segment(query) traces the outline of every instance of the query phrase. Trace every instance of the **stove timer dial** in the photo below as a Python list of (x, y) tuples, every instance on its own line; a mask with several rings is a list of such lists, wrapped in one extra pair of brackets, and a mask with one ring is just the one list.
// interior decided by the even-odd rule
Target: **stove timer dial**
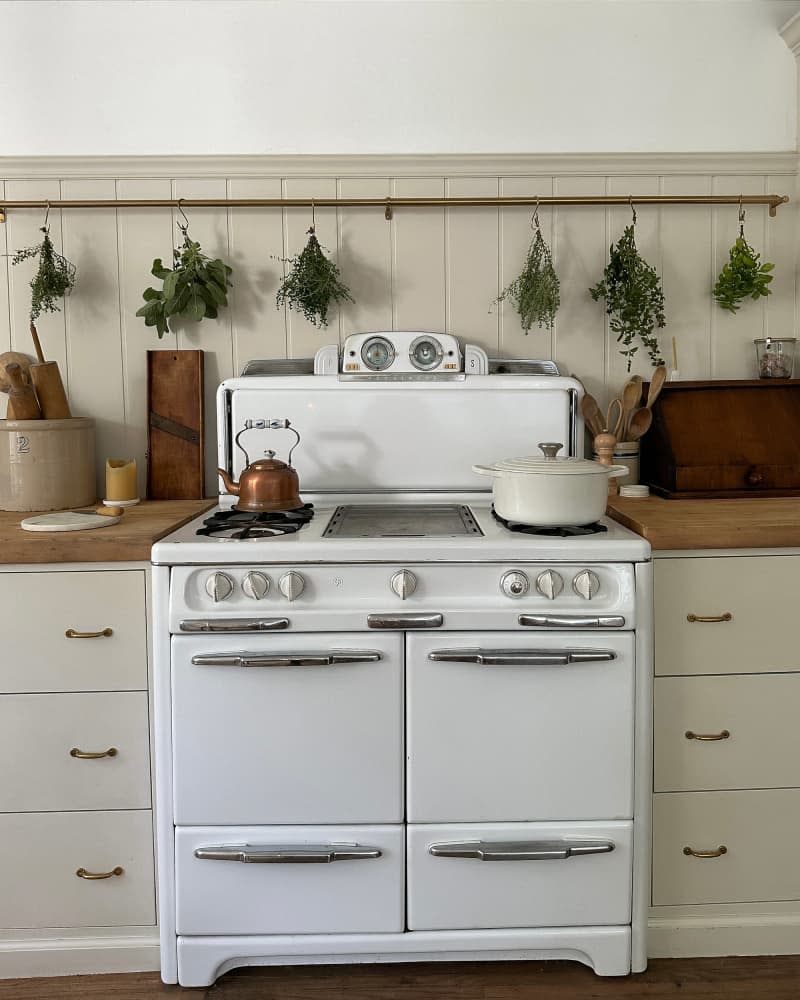
[(537, 591), (543, 596), (551, 600), (559, 596), (563, 588), (563, 579), (559, 573), (551, 569), (547, 569), (538, 575), (536, 583)]
[(289, 571), (282, 576), (279, 581), (278, 586), (281, 593), (287, 600), (291, 602), (298, 598), (303, 592), (305, 588), (305, 579), (301, 574), (295, 571)]
[(598, 592), (600, 588), (600, 582), (596, 574), (588, 569), (584, 569), (575, 576), (573, 582), (573, 591), (580, 597), (587, 600), (591, 600)]
[(391, 590), (402, 600), (406, 600), (416, 589), (418, 581), (414, 573), (406, 569), (402, 569), (393, 574), (390, 581)]
[(512, 570), (505, 573), (502, 577), (500, 583), (501, 590), (507, 597), (514, 598), (520, 598), (527, 594), (529, 587), (529, 582), (528, 578), (524, 572), (517, 570)]
[(224, 601), (230, 596), (234, 588), (234, 581), (226, 574), (222, 572), (213, 572), (206, 580), (205, 585), (205, 589), (208, 595), (216, 602)]
[(255, 600), (259, 600), (263, 599), (269, 590), (271, 582), (269, 578), (262, 573), (255, 571), (250, 571), (245, 576), (242, 582), (242, 590), (247, 597)]

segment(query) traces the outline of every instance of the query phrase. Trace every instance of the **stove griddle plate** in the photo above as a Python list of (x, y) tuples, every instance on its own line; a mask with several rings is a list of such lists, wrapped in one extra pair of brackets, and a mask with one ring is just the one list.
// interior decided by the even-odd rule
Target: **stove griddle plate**
[(240, 540), (259, 539), (294, 533), (311, 521), (314, 515), (313, 505), (308, 503), (301, 508), (290, 511), (249, 512), (230, 509), (218, 511), (203, 521), (203, 526), (197, 530), (196, 534), (214, 538), (223, 538)]
[(392, 537), (450, 537), (479, 536), (483, 534), (467, 506), (458, 504), (358, 504), (338, 506), (324, 532), (323, 537), (373, 538)]
[(585, 525), (555, 526), (539, 526), (510, 521), (498, 515), (492, 506), (492, 514), (494, 518), (510, 531), (542, 536), (561, 537), (577, 537), (605, 532), (609, 529), (605, 526), (597, 522)]

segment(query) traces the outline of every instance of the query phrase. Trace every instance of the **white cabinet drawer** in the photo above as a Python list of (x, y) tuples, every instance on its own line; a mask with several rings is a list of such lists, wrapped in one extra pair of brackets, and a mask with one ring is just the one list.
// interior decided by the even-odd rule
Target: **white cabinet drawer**
[[(0, 928), (87, 927), (150, 925), (155, 924), (152, 820), (150, 811), (130, 811), (0, 815), (0, 879), (3, 889), (0, 895)], [(122, 867), (122, 874), (100, 879), (84, 879), (75, 874), (80, 869), (95, 874), (104, 874)]]
[[(145, 809), (150, 807), (150, 778), (147, 692), (61, 694), (0, 695), (0, 759), (6, 762), (0, 782), (0, 811), (58, 811), (97, 809)], [(94, 759), (86, 759), (71, 753), (101, 753), (111, 749), (116, 751), (115, 755)]]
[[(342, 633), (322, 636), (295, 635), (247, 637), (248, 658), (260, 657), (263, 666), (192, 663), (196, 656), (226, 659), (225, 653), (243, 645), (234, 637), (174, 638), (172, 642), (173, 722), (173, 753), (175, 784), (175, 822), (184, 825), (307, 823), (401, 822), (403, 818), (403, 655), (400, 634), (368, 635)], [(330, 652), (343, 661), (324, 666), (280, 664), (281, 658), (307, 659)], [(357, 659), (375, 654), (372, 662)]]
[(771, 674), (691, 677), (658, 677), (655, 682), (654, 750), (655, 754), (654, 791), (710, 790), (791, 787), (800, 786), (800, 726), (796, 723), (800, 709), (800, 674)]
[[(653, 905), (746, 902), (766, 902), (800, 899), (800, 866), (797, 859), (797, 850), (800, 839), (800, 789), (780, 789), (759, 791), (729, 791), (654, 795)], [(720, 856), (698, 857), (684, 853), (684, 848)]]
[[(657, 675), (716, 674), (791, 671), (800, 668), (800, 651), (795, 640), (793, 624), (796, 614), (796, 597), (800, 560), (799, 556), (737, 557), (662, 559), (655, 561), (655, 601), (656, 671)], [(729, 614), (730, 620), (688, 621), (690, 615), (700, 618), (720, 619)]]
[[(451, 633), (433, 636), (409, 635), (407, 664), (408, 816), (410, 822), (460, 822), (622, 819), (632, 817), (634, 678), (633, 635), (600, 633), (587, 637), (558, 633), (530, 636), (508, 633)], [(530, 663), (501, 664), (496, 660), (556, 655), (569, 649), (597, 660), (557, 665)], [(484, 651), (484, 663), (468, 662), (476, 647)]]
[[(404, 928), (404, 828), (400, 825), (352, 827), (238, 827), (180, 828), (176, 830), (176, 877), (177, 933), (182, 935), (401, 932)], [(348, 857), (329, 863), (311, 863), (301, 860), (309, 850), (324, 858), (336, 846), (336, 853)], [(198, 851), (213, 855), (228, 854), (231, 860), (195, 856)], [(264, 863), (249, 863), (260, 858)]]
[[(0, 690), (8, 692), (39, 692), (147, 689), (145, 591), (144, 570), (132, 571), (62, 572), (40, 572), (0, 574), (0, 632), (3, 636), (3, 666)], [(111, 635), (67, 638), (66, 632), (95, 633), (111, 628)]]
[[(630, 922), (632, 823), (517, 824), (417, 826), (408, 827), (408, 925), (410, 930), (431, 930), (582, 925), (616, 925)], [(576, 853), (566, 857), (540, 857), (550, 851), (564, 851), (568, 845)], [(487, 860), (447, 855), (460, 852), (479, 853)], [(530, 856), (527, 860), (502, 859), (523, 852)]]

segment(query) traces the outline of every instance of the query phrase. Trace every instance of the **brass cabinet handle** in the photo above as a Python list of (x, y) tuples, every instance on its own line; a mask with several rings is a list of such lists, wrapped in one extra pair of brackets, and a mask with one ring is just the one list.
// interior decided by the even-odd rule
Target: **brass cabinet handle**
[(730, 731), (724, 728), (720, 733), (714, 734), (700, 734), (689, 730), (685, 732), (685, 737), (690, 740), (707, 741), (718, 741), (730, 738)]
[(118, 866), (107, 872), (91, 872), (82, 867), (76, 870), (76, 876), (83, 879), (90, 880), (100, 880), (109, 878), (113, 876), (121, 876), (124, 872), (124, 868)]
[(71, 628), (66, 630), (65, 635), (68, 638), (77, 638), (81, 639), (103, 637), (110, 637), (113, 633), (113, 628), (107, 627), (99, 631), (89, 632), (81, 632)]
[(692, 614), (687, 614), (687, 622), (712, 623), (727, 622), (732, 620), (733, 616), (730, 612), (726, 612), (718, 616), (700, 616)]
[(721, 845), (714, 850), (702, 851), (695, 850), (688, 846), (683, 847), (683, 855), (699, 858), (717, 858), (726, 854), (727, 854), (728, 849), (725, 845)]
[(115, 757), (118, 752), (117, 748), (113, 747), (101, 752), (89, 752), (83, 751), (76, 747), (73, 747), (70, 751), (70, 756), (75, 758), (84, 759), (99, 759), (107, 757)]

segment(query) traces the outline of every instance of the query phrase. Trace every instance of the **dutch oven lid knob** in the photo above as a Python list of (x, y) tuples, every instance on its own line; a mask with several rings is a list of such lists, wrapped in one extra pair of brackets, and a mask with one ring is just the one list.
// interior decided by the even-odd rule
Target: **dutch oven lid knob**
[(560, 443), (550, 442), (538, 443), (539, 448), (547, 459), (555, 459), (558, 452), (562, 449), (563, 445)]

